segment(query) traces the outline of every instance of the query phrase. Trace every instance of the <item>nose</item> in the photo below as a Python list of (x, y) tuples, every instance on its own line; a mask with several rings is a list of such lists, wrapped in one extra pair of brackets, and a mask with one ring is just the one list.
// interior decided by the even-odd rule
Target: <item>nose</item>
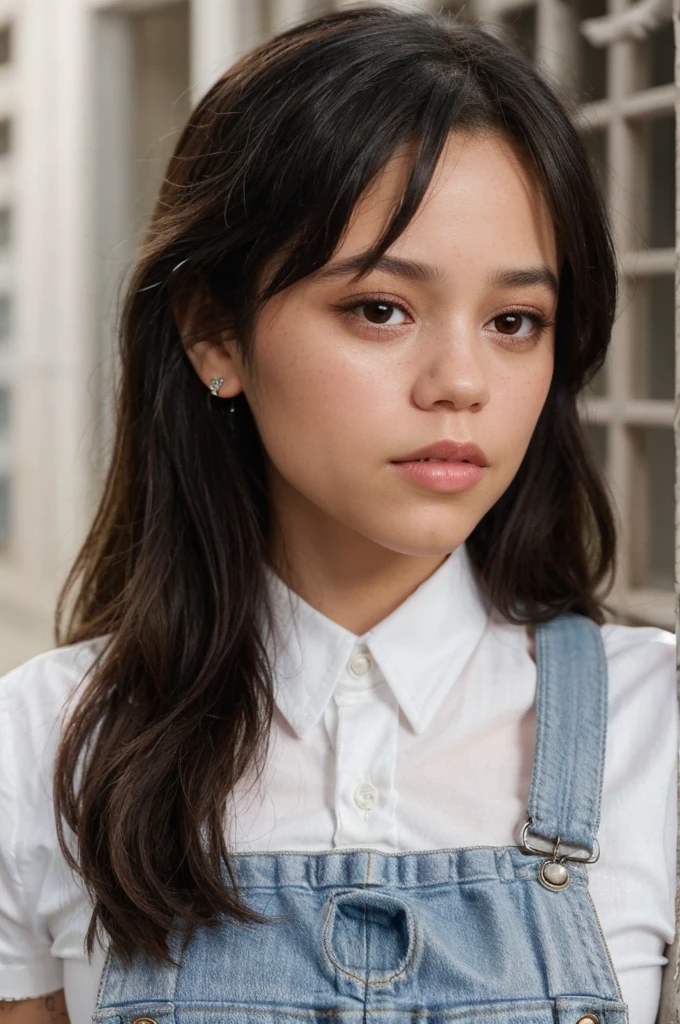
[(475, 332), (468, 328), (449, 329), (444, 339), (440, 335), (428, 351), (427, 358), (414, 388), (413, 398), (421, 408), (429, 408), (438, 403), (447, 403), (456, 409), (481, 410), (490, 400), (490, 391), (487, 367), (484, 362), (484, 353)]

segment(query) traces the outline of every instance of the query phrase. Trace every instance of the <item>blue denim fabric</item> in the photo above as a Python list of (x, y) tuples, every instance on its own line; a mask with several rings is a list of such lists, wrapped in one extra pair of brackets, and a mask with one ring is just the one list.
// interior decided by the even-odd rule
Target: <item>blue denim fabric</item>
[[(269, 919), (267, 924), (242, 924), (223, 918), (216, 929), (198, 928), (187, 943), (187, 930), (180, 923), (171, 931), (168, 947), (177, 967), (162, 967), (137, 952), (129, 969), (108, 952), (92, 1021), (127, 1024), (144, 1017), (161, 1024), (207, 1024), (221, 1017), (233, 1024), (274, 1024), (297, 1021), (319, 1024), (436, 1024), (486, 1021), (490, 1024), (575, 1024), (587, 1014), (605, 1024), (628, 1024), (628, 1015), (589, 893), (586, 865), (567, 860), (571, 880), (567, 889), (552, 891), (539, 882), (539, 869), (552, 855), (531, 854), (516, 846), (389, 853), (362, 848), (312, 852), (241, 853), (231, 856), (232, 866), (246, 902)], [(553, 850), (555, 841), (592, 850), (598, 823), (606, 735), (607, 669), (598, 626), (582, 616), (567, 614), (537, 627), (538, 688), (536, 749), (529, 805), (531, 845)]]

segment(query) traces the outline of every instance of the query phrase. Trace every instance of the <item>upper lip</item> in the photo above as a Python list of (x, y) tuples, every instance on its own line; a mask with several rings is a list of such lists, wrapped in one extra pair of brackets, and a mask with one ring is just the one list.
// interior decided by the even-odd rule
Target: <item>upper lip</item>
[(488, 462), (484, 452), (476, 445), (470, 442), (460, 443), (449, 440), (442, 440), (417, 450), (402, 458), (391, 461), (398, 462), (414, 461), (420, 459), (433, 458), (453, 462), (453, 461), (473, 463), (483, 467), (488, 466)]

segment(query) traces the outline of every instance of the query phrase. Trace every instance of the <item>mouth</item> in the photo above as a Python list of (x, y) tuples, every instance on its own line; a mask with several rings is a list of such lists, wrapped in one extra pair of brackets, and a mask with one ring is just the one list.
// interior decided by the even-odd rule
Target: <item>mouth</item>
[(429, 457), (416, 459), (394, 461), (395, 471), (413, 484), (431, 490), (445, 492), (455, 492), (467, 490), (475, 486), (485, 477), (485, 468), (469, 460), (463, 459), (441, 459)]
[(413, 463), (446, 463), (469, 464), (485, 467), (489, 465), (487, 457), (481, 448), (472, 442), (458, 442), (447, 438), (411, 452), (406, 456), (392, 461), (396, 464)]

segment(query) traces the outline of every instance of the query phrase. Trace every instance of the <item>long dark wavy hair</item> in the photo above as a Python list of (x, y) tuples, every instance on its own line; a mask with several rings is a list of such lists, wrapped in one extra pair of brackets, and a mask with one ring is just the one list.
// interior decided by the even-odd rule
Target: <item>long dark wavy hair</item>
[[(240, 898), (225, 836), (226, 800), (238, 782), (265, 765), (274, 706), (273, 673), (258, 625), (258, 614), (270, 615), (265, 574), (271, 522), (262, 445), (243, 393), (236, 398), (235, 430), (230, 430), (228, 402), (212, 398), (193, 368), (172, 312), (176, 296), (200, 289), (212, 322), (231, 332), (251, 369), (255, 319), (267, 299), (325, 265), (338, 246), (357, 202), (396, 151), (406, 146), (411, 162), (410, 176), (383, 236), (364, 259), (367, 271), (407, 227), (419, 207), (450, 131), (499, 132), (529, 159), (551, 213), (563, 262), (560, 274), (553, 382), (525, 456), (514, 480), (465, 541), (484, 597), (512, 622), (530, 625), (572, 610), (602, 624), (615, 563), (616, 529), (609, 494), (578, 416), (576, 398), (604, 362), (616, 307), (616, 265), (605, 207), (571, 116), (553, 89), (523, 58), (480, 26), (459, 25), (445, 15), (400, 11), (374, 4), (317, 17), (270, 39), (231, 66), (195, 108), (175, 147), (129, 287), (121, 316), (115, 439), (101, 500), (88, 534), (59, 594), (55, 620), (57, 646), (105, 637), (63, 730), (54, 771), (54, 804), (59, 844), (68, 863), (82, 878), (95, 906), (85, 940), (89, 956), (101, 926), (126, 964), (135, 949), (166, 965), (173, 963), (166, 940), (174, 925), (213, 926), (226, 914), (242, 922), (264, 920)], [(72, 852), (65, 824), (78, 840)]]

